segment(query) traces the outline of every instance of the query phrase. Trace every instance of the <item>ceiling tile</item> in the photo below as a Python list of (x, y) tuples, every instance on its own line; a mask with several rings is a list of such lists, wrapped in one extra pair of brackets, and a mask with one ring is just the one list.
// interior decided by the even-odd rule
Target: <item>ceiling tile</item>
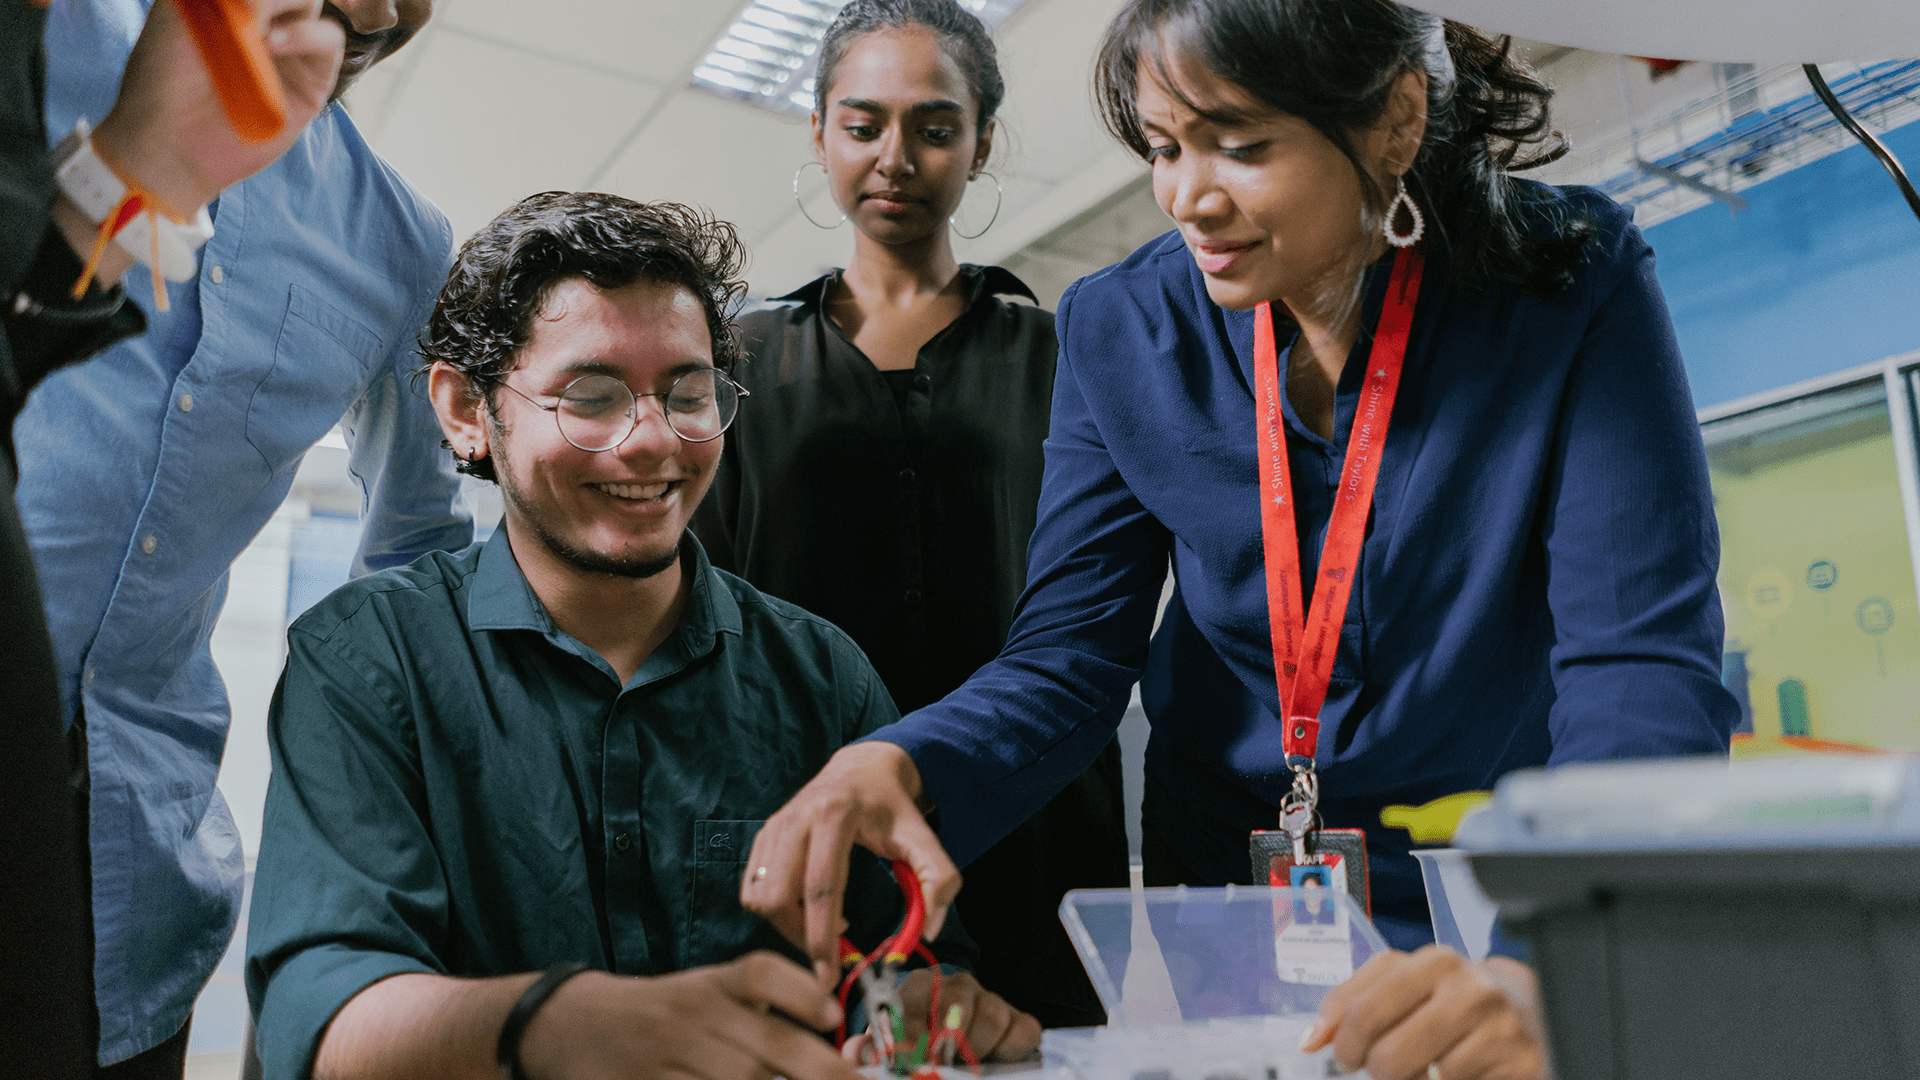
[(689, 90), (676, 91), (632, 139), (605, 173), (591, 180), (597, 187), (643, 201), (668, 200), (702, 206), (740, 227), (744, 236), (763, 234), (794, 209), (792, 179), (794, 170), (812, 159), (806, 122)]
[(820, 230), (795, 214), (783, 222), (769, 234), (759, 238), (752, 245), (748, 277), (751, 295), (755, 297), (777, 296), (792, 291), (832, 267), (845, 265), (852, 248), (851, 225), (843, 225), (833, 230)]
[(444, 25), (532, 51), (589, 64), (665, 86), (683, 86), (695, 63), (742, 6), (729, 0), (505, 0), (461, 0), (447, 11)]
[[(396, 92), (404, 82), (402, 69), (395, 60), (390, 60), (364, 72), (343, 97), (344, 105), (363, 134), (371, 140), (380, 129), (394, 102)], [(411, 47), (424, 49), (424, 43), (416, 43)]]
[[(362, 74), (344, 96), (343, 101), (359, 128), (370, 141), (376, 139), (395, 103), (403, 93), (420, 61), (440, 32), (440, 23), (431, 22), (397, 52)], [(442, 8), (455, 0), (440, 0)]]
[(1008, 93), (1000, 114), (1002, 138), (994, 153), (1002, 174), (1052, 182), (1075, 175), (1110, 145), (1110, 140), (1093, 109), (1090, 82), (1093, 62), (1106, 27), (1120, 6), (1120, 0), (1036, 0), (1020, 11), (997, 35), (998, 50)]
[(522, 196), (541, 190), (580, 188), (661, 96), (659, 91), (623, 78), (501, 46), (454, 32), (443, 32), (424, 42), (414, 70), (397, 90), (387, 118), (372, 141), (377, 149), (449, 214), (457, 240), (465, 237)]
[(953, 243), (956, 256), (963, 262), (978, 262), (987, 256), (981, 253), (987, 249), (997, 250), (994, 239), (996, 229), (1001, 229), (1050, 191), (1052, 186), (1015, 175), (999, 174), (1001, 194), (999, 212), (994, 214), (995, 191), (993, 181), (984, 178), (971, 183), (955, 215), (958, 228), (977, 236), (970, 241), (955, 232)]
[[(372, 143), (447, 211), (461, 239), (528, 192), (593, 186), (643, 200), (669, 199), (703, 206), (737, 225), (753, 250), (752, 279), (756, 294), (784, 292), (848, 257), (851, 227), (820, 231), (793, 212), (793, 170), (810, 159), (805, 123), (684, 88), (686, 75), (741, 4), (736, 0), (442, 0), (434, 22), (409, 49), (369, 74), (348, 102)], [(992, 165), (1006, 192), (995, 229), (979, 242), (955, 241), (962, 259), (995, 257), (1035, 228), (1030, 218), (1056, 205), (1067, 218), (1104, 198), (1112, 187), (1084, 183), (1088, 163), (1115, 151), (1092, 113), (1087, 80), (1098, 39), (1121, 0), (1033, 0), (997, 34), (1010, 94), (1002, 114), (1007, 136)], [(970, 228), (983, 219), (991, 186), (979, 183), (967, 206)], [(1062, 182), (1088, 188), (1084, 198), (1061, 200)]]

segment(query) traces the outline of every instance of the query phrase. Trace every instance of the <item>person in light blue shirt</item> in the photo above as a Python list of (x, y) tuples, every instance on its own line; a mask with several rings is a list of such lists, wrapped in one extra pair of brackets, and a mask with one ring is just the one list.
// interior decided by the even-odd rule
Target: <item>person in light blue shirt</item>
[[(64, 710), (86, 755), (99, 1062), (138, 1061), (141, 1075), (180, 1075), (189, 1011), (234, 931), (244, 863), (238, 835), (215, 784), (229, 723), (229, 703), (209, 647), (231, 564), (282, 504), (305, 452), (338, 423), (351, 446), (351, 470), (362, 487), (364, 532), (355, 573), (408, 564), (425, 551), (465, 547), (473, 530), (429, 403), (410, 384), (415, 341), (451, 260), (452, 239), (446, 217), (373, 152), (338, 103), (322, 112), (279, 163), (226, 191), (210, 209), (217, 232), (201, 252), (198, 279), (172, 286), (164, 314), (143, 287), (128, 291), (145, 310), (149, 333), (51, 377), (33, 394), (15, 429), (21, 473), (17, 497), (46, 598)], [(46, 34), (48, 137), (105, 115), (151, 0), (64, 0), (50, 9)], [(334, 93), (409, 37), (431, 14), (431, 0), (338, 0), (323, 9), (347, 29), (346, 59)]]

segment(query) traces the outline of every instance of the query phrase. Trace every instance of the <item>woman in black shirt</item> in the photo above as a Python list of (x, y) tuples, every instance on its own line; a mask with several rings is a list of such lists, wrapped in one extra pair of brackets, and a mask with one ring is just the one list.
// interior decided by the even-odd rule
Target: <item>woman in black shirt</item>
[[(847, 269), (832, 271), (742, 320), (748, 358), (737, 375), (755, 398), (729, 431), (727, 453), (693, 525), (714, 564), (838, 624), (864, 649), (904, 713), (937, 700), (998, 654), (1024, 581), (1026, 545), (1035, 521), (1056, 354), (1052, 314), (1002, 297), (1035, 298), (1005, 269), (957, 264), (949, 222), (988, 157), (1003, 87), (985, 28), (951, 0), (854, 0), (837, 17), (821, 45), (813, 129), (813, 150), (854, 236)], [(959, 910), (981, 949), (979, 980), (1049, 1026), (1105, 1022), (1056, 915), (1060, 896), (1069, 888), (1127, 885), (1118, 746), (1110, 746), (1096, 764), (1035, 817), (969, 866)]]

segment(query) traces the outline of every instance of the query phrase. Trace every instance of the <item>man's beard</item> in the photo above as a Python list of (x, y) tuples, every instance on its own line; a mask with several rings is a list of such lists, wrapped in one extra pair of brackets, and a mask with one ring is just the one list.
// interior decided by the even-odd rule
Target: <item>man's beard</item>
[(527, 517), (527, 521), (535, 538), (561, 561), (578, 570), (585, 572), (634, 579), (650, 578), (671, 569), (679, 560), (679, 549), (685, 538), (686, 531), (666, 553), (657, 556), (611, 555), (575, 547), (552, 533), (537, 518)]
[(505, 501), (517, 509), (535, 539), (564, 564), (584, 572), (633, 579), (650, 578), (671, 569), (677, 562), (687, 534), (686, 529), (664, 553), (655, 555), (607, 554), (575, 546), (551, 530), (541, 516), (513, 483), (509, 464), (501, 450), (505, 446), (504, 432), (495, 426), (495, 474)]

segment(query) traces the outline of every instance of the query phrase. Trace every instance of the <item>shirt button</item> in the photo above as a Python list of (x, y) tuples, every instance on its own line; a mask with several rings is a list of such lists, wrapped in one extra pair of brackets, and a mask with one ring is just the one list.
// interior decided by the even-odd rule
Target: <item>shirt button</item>
[(929, 375), (923, 374), (915, 376), (913, 384), (916, 389), (924, 391), (930, 389), (931, 383), (931, 379)]
[(613, 843), (616, 851), (622, 853), (627, 852), (631, 847), (632, 843), (629, 834), (623, 832), (615, 835)]
[(917, 589), (907, 589), (903, 595), (903, 600), (908, 608), (915, 608), (920, 604), (922, 597), (922, 592)]
[(210, 270), (210, 277), (212, 282), (216, 284), (222, 283), (224, 278), (224, 268), (220, 265), (213, 265)]
[(152, 535), (148, 535), (140, 540), (140, 547), (143, 553), (148, 554), (153, 554), (157, 548), (157, 538)]
[(914, 470), (910, 469), (905, 469), (900, 472), (899, 477), (900, 482), (904, 487), (914, 483), (916, 475)]
[(179, 407), (182, 412), (191, 412), (194, 406), (194, 398), (189, 392), (180, 396), (179, 403)]

